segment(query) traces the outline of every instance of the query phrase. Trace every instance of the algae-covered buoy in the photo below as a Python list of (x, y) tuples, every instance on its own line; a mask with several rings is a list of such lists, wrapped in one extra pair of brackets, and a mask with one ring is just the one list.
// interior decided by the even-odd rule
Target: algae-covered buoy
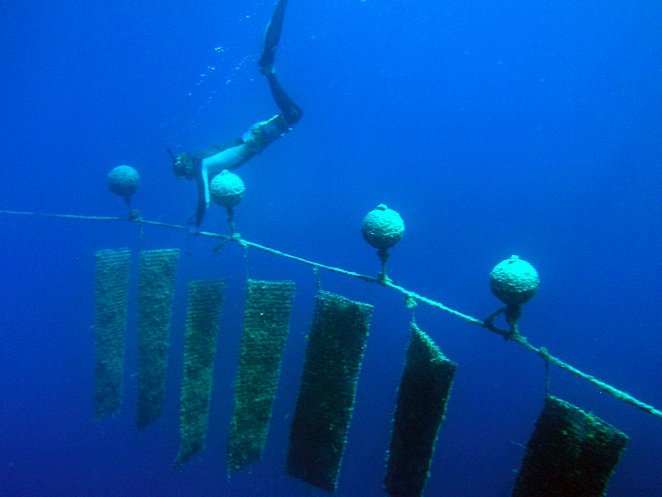
[(224, 207), (229, 208), (234, 207), (242, 200), (245, 189), (244, 183), (239, 176), (227, 170), (223, 170), (221, 173), (214, 177), (210, 184), (210, 194), (215, 203)]
[(500, 300), (508, 305), (520, 305), (529, 301), (534, 295), (538, 289), (540, 282), (538, 274), (536, 270), (531, 264), (515, 255), (502, 261), (493, 268), (490, 274), (490, 287), (493, 294)]
[(233, 234), (235, 233), (234, 216), (234, 208), (242, 200), (245, 189), (245, 185), (239, 176), (227, 170), (224, 170), (213, 178), (209, 186), (211, 198), (219, 205), (225, 207), (227, 214), (227, 220)]
[(379, 250), (385, 250), (394, 246), (402, 239), (405, 229), (404, 223), (399, 213), (389, 208), (384, 204), (380, 204), (366, 215), (361, 226), (361, 231), (365, 240), (373, 247)]
[(386, 273), (386, 265), (389, 258), (388, 249), (394, 246), (401, 240), (404, 235), (405, 227), (403, 220), (398, 212), (388, 208), (385, 204), (379, 204), (376, 208), (369, 212), (364, 218), (361, 227), (361, 231), (364, 238), (371, 246), (377, 249), (377, 253), (382, 265), (382, 269), (379, 275), (379, 282), (385, 282), (389, 280)]
[(109, 173), (107, 178), (108, 186), (111, 192), (128, 200), (136, 191), (140, 182), (140, 175), (136, 169), (127, 165), (120, 165), (113, 168)]

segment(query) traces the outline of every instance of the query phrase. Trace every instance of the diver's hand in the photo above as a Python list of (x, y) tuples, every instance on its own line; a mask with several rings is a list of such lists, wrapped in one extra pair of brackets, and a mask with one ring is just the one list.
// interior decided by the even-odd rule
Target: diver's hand
[(129, 209), (128, 214), (128, 219), (132, 221), (136, 221), (138, 222), (142, 221), (142, 217), (139, 210), (133, 209)]
[(194, 235), (198, 235), (200, 231), (200, 227), (197, 222), (197, 215), (194, 214), (189, 217), (186, 224), (189, 228), (189, 234)]

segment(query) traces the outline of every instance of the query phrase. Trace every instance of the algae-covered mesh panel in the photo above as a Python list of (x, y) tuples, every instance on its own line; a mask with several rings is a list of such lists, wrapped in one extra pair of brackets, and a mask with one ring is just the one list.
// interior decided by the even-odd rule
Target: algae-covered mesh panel
[(601, 497), (605, 495), (609, 480), (628, 441), (627, 435), (596, 417), (567, 402), (551, 396), (546, 399), (544, 408), (537, 421), (535, 429), (528, 443), (527, 450), (513, 495), (515, 497)]
[(131, 255), (129, 249), (109, 249), (97, 251), (95, 255), (96, 263), (95, 286), (95, 417), (99, 418), (118, 410), (121, 404), (124, 360), (124, 348), (131, 261)]
[(413, 324), (404, 369), (398, 392), (385, 479), (385, 488), (391, 497), (421, 497), (427, 479), (439, 428), (444, 417), (457, 365), (445, 357), (428, 335)]
[(224, 284), (220, 281), (194, 281), (189, 283), (189, 292), (187, 309), (182, 387), (180, 401), (180, 445), (176, 463), (181, 463), (191, 458), (204, 448), (208, 422), (209, 408), (213, 379), (213, 369), (219, 323), (223, 298)]
[(369, 328), (372, 306), (352, 301), (337, 295), (322, 291), (318, 293), (315, 312), (307, 349), (301, 383), (291, 428), (287, 461), (287, 471), (290, 475), (330, 492), (335, 491), (354, 404), (357, 382)]
[(164, 249), (160, 250), (142, 251), (140, 255), (140, 269), (138, 293), (138, 394), (136, 423), (140, 430), (160, 416), (163, 408), (164, 401), (171, 312), (177, 265), (180, 253), (179, 249)]
[(289, 322), (295, 289), (295, 283), (288, 281), (277, 282), (249, 280), (245, 305), (239, 364), (235, 388), (234, 408), (230, 427), (228, 451), (228, 470), (232, 471), (258, 459), (262, 456), (265, 444), (280, 372), (281, 358), (289, 329)]

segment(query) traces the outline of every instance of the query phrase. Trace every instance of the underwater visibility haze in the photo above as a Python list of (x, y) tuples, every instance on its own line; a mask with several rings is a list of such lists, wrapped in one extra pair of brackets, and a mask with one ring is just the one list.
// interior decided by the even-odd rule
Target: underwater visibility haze
[[(427, 496), (496, 497), (512, 496), (533, 431), (548, 393), (593, 414), (630, 437), (606, 489), (609, 497), (662, 496), (662, 420), (552, 365), (509, 340), (393, 290), (395, 284), (483, 321), (503, 305), (490, 290), (490, 270), (514, 254), (536, 267), (541, 284), (516, 321), (518, 332), (536, 347), (662, 410), (662, 30), (662, 3), (655, 1), (519, 1), (289, 0), (273, 73), (258, 64), (275, 0), (224, 1), (100, 2), (38, 0), (26, 3), (0, 0), (0, 139), (2, 143), (0, 241), (0, 496), (134, 497), (143, 496), (230, 497), (329, 495), (328, 479), (314, 487), (303, 418), (351, 417), (334, 495), (352, 497), (385, 497), (385, 477), (398, 389), (408, 355), (417, 367), (429, 360), (436, 377), (453, 374), (452, 388), (446, 393), (425, 387), (407, 399), (410, 413), (442, 397), (447, 400), (423, 494)], [(173, 157), (237, 139), (253, 125), (280, 112), (272, 94), (274, 76), (303, 112), (277, 129), (280, 136), (236, 170), (246, 188), (240, 203), (233, 207), (234, 243), (199, 235), (192, 224), (198, 201), (196, 183), (173, 174)], [(139, 367), (142, 251), (175, 249), (172, 302), (150, 316), (155, 321), (171, 312), (162, 414), (138, 430)], [(98, 358), (100, 250), (124, 259), (106, 275), (128, 277), (119, 409), (99, 412)], [(240, 447), (232, 405), (236, 390), (270, 378), (267, 372), (238, 378), (242, 360), (281, 364), (263, 455), (246, 466), (227, 447)], [(360, 233), (364, 216), (382, 203), (401, 214), (405, 235), (388, 252), (388, 277), (379, 284), (310, 266), (237, 243), (237, 237), (310, 260), (380, 279), (381, 259)], [(15, 212), (127, 217), (127, 204), (108, 189), (107, 174), (117, 165), (130, 165), (141, 174), (130, 206), (137, 218), (186, 227), (179, 230), (128, 221), (101, 221), (20, 215)], [(207, 406), (196, 367), (214, 364), (204, 447), (180, 447), (181, 392)], [(259, 322), (269, 312), (290, 326), (274, 326), (248, 360), (242, 353), (242, 325)], [(208, 355), (188, 356), (187, 327), (209, 328), (216, 342)], [(230, 235), (226, 209), (212, 204), (198, 229)], [(189, 281), (223, 280), (191, 315)], [(283, 300), (261, 294), (270, 285), (248, 284), (247, 280), (293, 281), (279, 288)], [(333, 370), (349, 377), (338, 398), (325, 393), (338, 386), (323, 372)], [(270, 303), (267, 307), (247, 306), (249, 291)], [(344, 424), (333, 421), (319, 438), (332, 437)], [(494, 322), (502, 330), (509, 325), (501, 314)], [(334, 326), (346, 334), (329, 339)]]

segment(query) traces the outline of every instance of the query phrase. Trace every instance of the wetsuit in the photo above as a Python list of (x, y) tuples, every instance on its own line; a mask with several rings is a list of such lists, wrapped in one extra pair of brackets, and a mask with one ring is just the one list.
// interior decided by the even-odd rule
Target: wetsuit
[(209, 184), (212, 179), (223, 170), (237, 168), (265, 149), (268, 145), (291, 130), (302, 115), (302, 111), (280, 85), (276, 77), (274, 66), (275, 55), (282, 28), (287, 0), (278, 0), (266, 30), (262, 54), (258, 62), (261, 73), (267, 78), (273, 98), (280, 112), (267, 120), (255, 123), (240, 137), (228, 146), (220, 147), (214, 146), (202, 152), (190, 154), (183, 153), (173, 159), (173, 168), (176, 175), (196, 180), (198, 192), (198, 200), (195, 218), (195, 225), (200, 226), (210, 202)]

